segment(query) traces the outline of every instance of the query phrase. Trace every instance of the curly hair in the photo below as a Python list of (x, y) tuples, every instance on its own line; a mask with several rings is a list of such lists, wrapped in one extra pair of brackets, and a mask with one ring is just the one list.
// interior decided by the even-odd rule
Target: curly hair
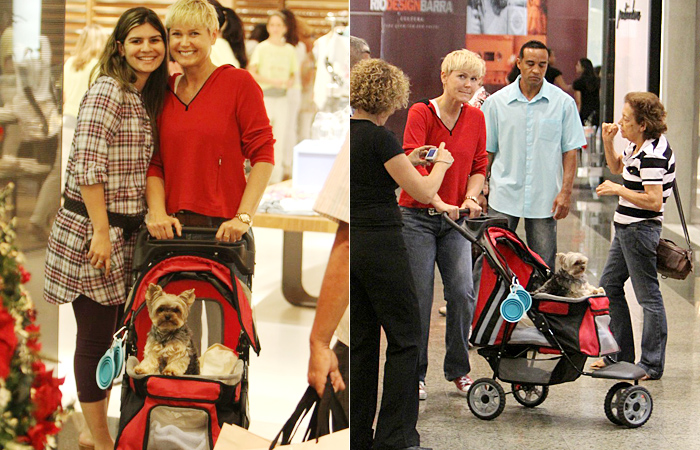
[(624, 102), (631, 106), (636, 122), (640, 125), (645, 125), (645, 129), (643, 135), (646, 140), (658, 138), (667, 131), (666, 118), (666, 111), (663, 105), (655, 94), (647, 92), (629, 92), (624, 98)]
[(409, 92), (409, 79), (400, 69), (380, 59), (367, 59), (357, 63), (351, 71), (350, 102), (353, 108), (362, 110), (370, 114), (377, 114), (407, 107)]

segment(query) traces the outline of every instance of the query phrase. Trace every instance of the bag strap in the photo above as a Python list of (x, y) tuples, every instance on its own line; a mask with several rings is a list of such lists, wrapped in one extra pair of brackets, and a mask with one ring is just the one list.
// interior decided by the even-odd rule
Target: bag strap
[(30, 86), (25, 86), (23, 90), (25, 95), (35, 112), (41, 120), (42, 125), (42, 129), (45, 136), (48, 136), (49, 129), (47, 120), (43, 112), (37, 102), (35, 98), (32, 90)]
[(320, 399), (314, 388), (309, 386), (299, 402), (295, 410), (277, 435), (271, 443), (269, 449), (272, 450), (276, 446), (279, 440), (280, 445), (289, 445), (299, 425), (303, 419), (314, 406), (318, 403)]
[[(317, 407), (312, 415), (304, 441), (318, 438), (349, 427), (348, 419), (335, 393), (329, 376), (327, 379), (323, 395)], [(329, 425), (332, 416), (332, 431)]]
[(291, 416), (271, 443), (269, 450), (273, 450), (277, 444), (282, 445), (290, 445), (293, 438), (300, 424), (309, 411), (313, 410), (308, 427), (303, 437), (303, 441), (315, 440), (331, 433), (329, 426), (331, 415), (334, 419), (332, 432), (339, 431), (348, 427), (349, 423), (341, 404), (335, 395), (329, 376), (324, 391), (323, 398), (320, 398), (313, 387), (309, 386)]
[(692, 251), (692, 247), (690, 241), (689, 235), (685, 218), (679, 193), (677, 186), (676, 180), (674, 178), (673, 187), (673, 193), (677, 207), (684, 234), (688, 249)]

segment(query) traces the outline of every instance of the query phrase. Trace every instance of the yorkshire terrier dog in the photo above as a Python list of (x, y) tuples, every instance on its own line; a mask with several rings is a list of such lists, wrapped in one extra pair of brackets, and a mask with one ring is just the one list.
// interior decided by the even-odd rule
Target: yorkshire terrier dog
[(193, 342), (192, 333), (187, 324), (187, 319), (191, 305), (195, 300), (194, 289), (187, 290), (178, 295), (165, 293), (160, 286), (151, 283), (146, 290), (145, 298), (149, 315), (153, 325), (148, 335), (144, 351), (144, 359), (133, 370), (138, 374), (157, 374), (170, 375), (199, 374), (199, 367), (196, 349)]
[(604, 294), (604, 290), (601, 286), (597, 288), (588, 283), (586, 275), (586, 271), (588, 259), (585, 255), (574, 252), (557, 253), (557, 261), (560, 267), (547, 282), (534, 292), (537, 293), (545, 293), (563, 297), (578, 298), (596, 294)]

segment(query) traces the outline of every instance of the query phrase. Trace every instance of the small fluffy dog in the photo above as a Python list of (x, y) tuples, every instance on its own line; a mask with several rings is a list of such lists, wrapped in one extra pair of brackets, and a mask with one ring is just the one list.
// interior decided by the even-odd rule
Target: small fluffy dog
[(147, 289), (145, 297), (150, 319), (153, 324), (148, 334), (144, 352), (144, 359), (133, 370), (138, 374), (157, 374), (170, 375), (199, 374), (199, 367), (196, 349), (193, 342), (192, 333), (187, 324), (187, 319), (191, 305), (195, 300), (194, 288), (177, 295), (165, 293), (160, 286), (151, 283)]
[(586, 271), (588, 259), (585, 255), (574, 252), (557, 253), (557, 261), (560, 267), (547, 282), (534, 292), (537, 293), (544, 293), (564, 297), (577, 298), (597, 294), (604, 294), (604, 290), (601, 286), (597, 288), (588, 283), (586, 275)]

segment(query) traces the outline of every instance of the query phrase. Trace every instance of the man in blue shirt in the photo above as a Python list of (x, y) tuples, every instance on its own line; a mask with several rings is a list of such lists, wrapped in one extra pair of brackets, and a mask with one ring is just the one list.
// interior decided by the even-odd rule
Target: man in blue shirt
[(564, 92), (544, 79), (548, 63), (548, 48), (541, 42), (533, 40), (526, 43), (521, 48), (516, 63), (522, 74), (514, 82), (487, 98), (482, 107), (486, 119), (487, 135), (486, 147), (490, 163), (489, 206), (496, 213), (506, 217), (510, 228), (515, 230), (520, 219), (524, 217), (527, 243), (554, 270), (556, 250), (556, 221), (564, 218), (569, 214), (570, 200), (576, 169), (577, 149), (587, 144), (574, 100)]

